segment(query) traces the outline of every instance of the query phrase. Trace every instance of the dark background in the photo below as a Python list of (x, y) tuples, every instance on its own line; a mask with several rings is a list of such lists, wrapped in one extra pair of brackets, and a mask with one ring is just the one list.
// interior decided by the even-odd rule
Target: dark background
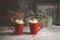
[[(14, 12), (20, 11), (24, 11), (26, 15), (25, 14), (25, 19), (28, 15), (29, 17), (29, 11), (31, 11), (31, 10), (35, 12), (35, 14), (37, 9), (35, 4), (38, 3), (60, 3), (60, 0), (0, 0), (0, 25), (7, 25), (7, 27), (10, 23), (9, 24), (10, 20), (9, 15), (9, 11), (16, 11)], [(1, 18), (1, 16), (2, 16), (2, 17)]]

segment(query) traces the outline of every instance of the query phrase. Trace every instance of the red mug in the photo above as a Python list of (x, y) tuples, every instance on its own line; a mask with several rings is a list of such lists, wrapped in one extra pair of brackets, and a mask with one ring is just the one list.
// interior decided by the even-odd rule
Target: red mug
[(18, 35), (22, 35), (23, 34), (23, 30), (24, 24), (15, 24), (18, 26), (15, 26), (15, 33)]
[(29, 23), (30, 29), (30, 33), (33, 34), (37, 34), (39, 30), (39, 28), (38, 30), (39, 24), (37, 23)]

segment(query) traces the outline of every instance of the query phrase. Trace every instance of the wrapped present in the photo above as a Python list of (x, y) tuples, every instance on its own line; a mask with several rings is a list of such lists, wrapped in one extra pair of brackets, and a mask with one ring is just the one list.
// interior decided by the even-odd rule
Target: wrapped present
[(43, 25), (43, 27), (47, 27), (53, 24), (53, 18), (51, 17), (46, 17), (48, 18), (44, 18), (41, 20), (40, 21)]

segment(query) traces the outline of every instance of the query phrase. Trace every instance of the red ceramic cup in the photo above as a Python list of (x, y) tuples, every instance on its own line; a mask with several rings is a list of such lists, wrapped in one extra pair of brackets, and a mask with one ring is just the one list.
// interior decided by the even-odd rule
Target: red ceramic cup
[(23, 30), (24, 24), (17, 24), (17, 26), (15, 28), (15, 33), (18, 35), (22, 35), (23, 34)]
[(38, 28), (39, 24), (37, 23), (29, 23), (30, 29), (31, 34), (37, 34), (38, 32)]

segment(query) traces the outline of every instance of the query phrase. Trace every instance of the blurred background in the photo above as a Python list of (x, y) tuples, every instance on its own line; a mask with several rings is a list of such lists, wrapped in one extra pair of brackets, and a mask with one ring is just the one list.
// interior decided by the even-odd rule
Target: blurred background
[(10, 19), (13, 14), (14, 16), (16, 12), (23, 11), (24, 13), (24, 17), (25, 25), (27, 25), (27, 21), (30, 16), (32, 15), (38, 18), (41, 16), (39, 15), (45, 15), (46, 16), (47, 15), (52, 17), (53, 19), (53, 24), (56, 25), (60, 25), (60, 4), (59, 6), (60, 0), (0, 0), (0, 26), (10, 26), (11, 20)]

